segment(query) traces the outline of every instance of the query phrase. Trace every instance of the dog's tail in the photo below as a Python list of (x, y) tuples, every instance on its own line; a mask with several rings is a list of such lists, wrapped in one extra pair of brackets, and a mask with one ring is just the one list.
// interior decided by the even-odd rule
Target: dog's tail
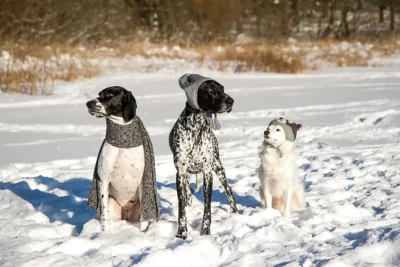
[(203, 173), (201, 172), (199, 173), (197, 173), (196, 176), (196, 185), (195, 192), (197, 193), (202, 185), (203, 175)]

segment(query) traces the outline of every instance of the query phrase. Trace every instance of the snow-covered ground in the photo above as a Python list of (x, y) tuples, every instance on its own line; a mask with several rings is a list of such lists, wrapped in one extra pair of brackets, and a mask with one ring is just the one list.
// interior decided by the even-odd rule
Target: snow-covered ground
[[(203, 73), (219, 80), (235, 100), (234, 112), (218, 116), (223, 128), (217, 133), (222, 159), (241, 214), (231, 215), (223, 189), (218, 181), (214, 181), (211, 236), (199, 236), (203, 209), (202, 192), (196, 193), (192, 207), (188, 209), (189, 238), (184, 241), (174, 238), (177, 226), (177, 201), (175, 185), (175, 173), (168, 145), (168, 133), (184, 106), (185, 96), (177, 84), (178, 74), (151, 74), (117, 73), (86, 81), (57, 84), (54, 96), (40, 97), (0, 94), (0, 266), (217, 266), (400, 266), (400, 245), (396, 244), (400, 230), (400, 104), (400, 64), (385, 67), (328, 69), (318, 72), (296, 75)], [(132, 90), (138, 102), (138, 115), (142, 118), (151, 136), (156, 153), (157, 183), (161, 209), (161, 220), (144, 233), (139, 232), (137, 226), (124, 222), (114, 223), (110, 232), (100, 232), (99, 222), (94, 219), (94, 212), (86, 204), (96, 156), (105, 131), (105, 121), (88, 115), (85, 103), (102, 89), (112, 85), (120, 85)], [(283, 116), (302, 124), (304, 128), (299, 133), (297, 147), (300, 175), (305, 181), (307, 208), (297, 213), (291, 218), (283, 218), (277, 211), (259, 209), (258, 153), (261, 147), (263, 132), (269, 121), (278, 116)]]

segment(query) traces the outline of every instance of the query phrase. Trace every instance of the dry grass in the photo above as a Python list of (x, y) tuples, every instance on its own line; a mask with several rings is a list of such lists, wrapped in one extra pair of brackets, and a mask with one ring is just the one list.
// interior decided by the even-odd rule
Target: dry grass
[[(312, 43), (313, 42), (300, 43), (301, 50), (309, 56), (309, 60), (312, 64), (318, 62), (322, 62), (329, 65), (337, 67), (350, 67), (365, 66), (369, 65), (371, 59), (375, 57), (388, 57), (400, 53), (400, 39), (389, 37), (388, 38), (379, 40), (377, 39), (368, 39), (344, 41), (330, 40), (323, 40)], [(318, 68), (320, 66), (314, 66)]]
[[(113, 58), (123, 58), (135, 56), (141, 56), (145, 58), (155, 57), (165, 59), (182, 59), (186, 56), (180, 49), (161, 45), (157, 45), (130, 43), (107, 44), (107, 47), (86, 47), (60, 44), (56, 44), (49, 46), (14, 44), (7, 42), (0, 46), (0, 90), (4, 92), (18, 93), (34, 95), (48, 95), (52, 93), (52, 89), (55, 81), (71, 81), (93, 77), (100, 74), (101, 70), (97, 63), (96, 59)], [(147, 71), (151, 72), (151, 67)]]
[(263, 43), (265, 44), (251, 44), (243, 46), (234, 46), (230, 45), (225, 47), (218, 53), (214, 53), (211, 57), (218, 62), (220, 62), (220, 70), (224, 70), (234, 62), (236, 65), (235, 72), (248, 72), (252, 71), (261, 72), (290, 73), (297, 73), (305, 70), (306, 68), (303, 61), (304, 57), (301, 53), (287, 52), (283, 51), (283, 49), (277, 46)]
[(86, 54), (79, 52), (79, 49), (68, 49), (64, 47), (54, 50), (48, 47), (3, 46), (0, 51), (3, 51), (0, 58), (0, 90), (4, 92), (10, 92), (34, 95), (40, 94), (45, 95), (51, 94), (54, 82), (58, 80), (61, 81), (70, 81), (93, 77), (100, 73), (100, 69), (90, 62)]
[(297, 73), (309, 70), (314, 70), (324, 66), (341, 67), (346, 67), (366, 66), (370, 64), (370, 60), (375, 57), (386, 57), (391, 56), (400, 52), (400, 40), (395, 38), (388, 38), (383, 40), (361, 40), (347, 41), (325, 40), (310, 42), (296, 42), (292, 40), (280, 45), (264, 43), (241, 45), (229, 45), (223, 46), (218, 53), (203, 52), (209, 54), (209, 58), (216, 60), (220, 65), (220, 69), (224, 70), (230, 67), (234, 64), (236, 72), (246, 72), (250, 71), (284, 73)]
[[(292, 40), (282, 44), (256, 43), (241, 45), (230, 44), (189, 47), (182, 47), (167, 45), (157, 45), (145, 43), (108, 43), (106, 47), (85, 47), (60, 44), (55, 44), (50, 47), (46, 46), (17, 45), (10, 43), (0, 45), (0, 91), (28, 94), (51, 94), (54, 82), (59, 80), (68, 81), (93, 77), (100, 74), (102, 69), (98, 65), (99, 59), (140, 57), (164, 59), (164, 63), (176, 59), (202, 63), (211, 62), (215, 69), (222, 71), (245, 72), (254, 71), (258, 72), (297, 73), (309, 70), (317, 69), (323, 66), (367, 66), (371, 59), (378, 56), (390, 56), (399, 52), (400, 40), (395, 38), (390, 38), (383, 40), (369, 40), (340, 42), (336, 40), (327, 40), (312, 42), (299, 42)], [(150, 72), (159, 70), (161, 66), (150, 66), (142, 70)], [(101, 66), (107, 68), (107, 64)]]
[(50, 62), (37, 60), (35, 61), (19, 61), (9, 60), (6, 64), (5, 68), (0, 69), (0, 89), (5, 92), (14, 92), (33, 95), (39, 94), (46, 95), (51, 94), (54, 82), (58, 80), (63, 81), (71, 81), (79, 79), (94, 77), (101, 72), (98, 68), (87, 61), (81, 59), (78, 64), (74, 59), (63, 60), (56, 58)]

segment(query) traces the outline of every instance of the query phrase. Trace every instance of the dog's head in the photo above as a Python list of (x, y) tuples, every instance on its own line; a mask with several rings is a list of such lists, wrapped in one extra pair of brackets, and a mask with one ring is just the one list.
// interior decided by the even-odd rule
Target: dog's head
[(281, 146), (286, 142), (292, 142), (296, 139), (297, 135), (297, 131), (303, 126), (301, 124), (297, 124), (293, 122), (291, 122), (283, 118), (277, 118), (270, 122), (270, 123), (266, 131), (264, 131), (264, 137), (267, 142), (275, 147), (279, 147)]
[(224, 92), (224, 87), (215, 81), (210, 80), (202, 83), (199, 87), (197, 94), (197, 98), (198, 105), (200, 109), (207, 112), (220, 113), (228, 112), (228, 113), (232, 111), (234, 99)]
[(99, 97), (92, 100), (86, 103), (86, 105), (90, 114), (99, 118), (106, 117), (116, 116), (117, 117), (122, 117), (125, 122), (131, 121), (136, 115), (137, 104), (135, 99), (131, 92), (122, 87), (117, 86), (114, 86), (103, 89), (99, 94)]

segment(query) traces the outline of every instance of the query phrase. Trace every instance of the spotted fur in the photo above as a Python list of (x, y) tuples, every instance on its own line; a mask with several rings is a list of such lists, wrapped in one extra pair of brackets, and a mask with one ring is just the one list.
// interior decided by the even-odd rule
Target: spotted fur
[(209, 235), (211, 223), (211, 204), (213, 177), (212, 174), (213, 170), (224, 187), (229, 203), (231, 212), (236, 213), (237, 209), (231, 188), (227, 182), (225, 172), (219, 157), (219, 152), (217, 139), (211, 129), (211, 122), (207, 118), (206, 114), (199, 110), (194, 110), (187, 107), (181, 114), (170, 133), (170, 147), (174, 157), (174, 164), (177, 171), (176, 178), (176, 183), (179, 206), (178, 230), (177, 237), (184, 239), (187, 237), (187, 220), (185, 207), (191, 205), (192, 199), (192, 190), (189, 185), (188, 174), (203, 174), (204, 210), (201, 232), (202, 235)]

